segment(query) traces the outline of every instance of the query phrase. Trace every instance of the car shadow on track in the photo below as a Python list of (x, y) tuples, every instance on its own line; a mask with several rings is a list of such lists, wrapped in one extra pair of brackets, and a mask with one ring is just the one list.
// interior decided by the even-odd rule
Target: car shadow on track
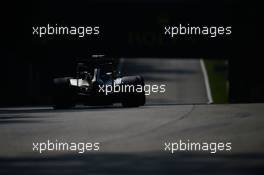
[(263, 162), (264, 158), (264, 154), (232, 154), (226, 155), (218, 154), (212, 155), (208, 154), (180, 153), (175, 154), (145, 153), (104, 153), (82, 154), (76, 154), (75, 155), (53, 156), (48, 157), (43, 154), (37, 158), (23, 157), (25, 158), (16, 158), (0, 157), (0, 174), (25, 174), (30, 175), (55, 174), (57, 175), (62, 174), (66, 175), (71, 174), (87, 175), (88, 174), (120, 174), (124, 175), (128, 174), (141, 175), (152, 174), (150, 175), (179, 174), (202, 174), (206, 175), (213, 174), (261, 174), (264, 169)]
[[(96, 111), (98, 110), (103, 111), (122, 110), (137, 108), (144, 108), (144, 106), (140, 107), (123, 107), (120, 105), (110, 105), (108, 106), (78, 106), (73, 108), (67, 109), (54, 109), (51, 107), (34, 107), (16, 108), (4, 108), (0, 109), (0, 115), (3, 114), (15, 114), (32, 113), (56, 113), (73, 112), (92, 111)], [(0, 118), (1, 120), (1, 116)]]

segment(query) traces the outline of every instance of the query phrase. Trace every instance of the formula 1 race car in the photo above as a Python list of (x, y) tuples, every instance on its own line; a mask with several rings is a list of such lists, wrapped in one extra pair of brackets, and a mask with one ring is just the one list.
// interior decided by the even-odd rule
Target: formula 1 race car
[(53, 98), (53, 105), (54, 109), (64, 109), (71, 108), (80, 103), (85, 105), (96, 106), (100, 106), (111, 105), (115, 103), (121, 103), (125, 107), (137, 107), (141, 106), (145, 104), (144, 79), (140, 76), (127, 76), (121, 77), (117, 69), (117, 59), (109, 59), (99, 55), (95, 55), (88, 59), (78, 60), (76, 68), (76, 75), (72, 77), (55, 78), (53, 81), (54, 85)]

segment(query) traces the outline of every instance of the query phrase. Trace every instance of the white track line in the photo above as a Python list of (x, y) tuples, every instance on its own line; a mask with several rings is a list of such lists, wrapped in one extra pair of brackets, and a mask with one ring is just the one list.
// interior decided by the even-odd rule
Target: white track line
[(211, 90), (209, 82), (209, 80), (207, 72), (203, 59), (200, 59), (200, 62), (202, 70), (205, 83), (207, 96), (208, 98), (208, 104), (209, 104), (213, 103), (212, 94), (211, 95)]

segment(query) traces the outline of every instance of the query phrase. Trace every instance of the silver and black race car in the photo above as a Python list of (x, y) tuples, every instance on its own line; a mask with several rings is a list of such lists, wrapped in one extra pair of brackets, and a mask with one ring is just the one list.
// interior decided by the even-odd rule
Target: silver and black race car
[(117, 69), (118, 61), (115, 59), (111, 59), (96, 55), (88, 59), (78, 60), (76, 68), (76, 75), (72, 77), (55, 78), (53, 81), (54, 85), (53, 98), (53, 105), (54, 109), (64, 109), (71, 108), (80, 103), (85, 105), (100, 106), (111, 105), (115, 103), (121, 103), (125, 107), (137, 107), (141, 106), (145, 104), (144, 79), (140, 76), (127, 76), (121, 77)]

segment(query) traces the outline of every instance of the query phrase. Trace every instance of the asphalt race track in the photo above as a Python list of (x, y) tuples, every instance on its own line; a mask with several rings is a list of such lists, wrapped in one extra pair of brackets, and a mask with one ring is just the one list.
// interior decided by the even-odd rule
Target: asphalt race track
[[(264, 165), (264, 131), (263, 124), (264, 104), (239, 104), (207, 105), (207, 97), (199, 60), (172, 60), (164, 63), (154, 59), (147, 65), (146, 60), (140, 59), (132, 64), (138, 64), (137, 69), (129, 70), (132, 61), (124, 61), (122, 69), (130, 73), (137, 72), (145, 77), (147, 83), (167, 83), (167, 90), (165, 95), (148, 96), (146, 106), (138, 108), (123, 108), (117, 105), (112, 107), (90, 107), (78, 106), (74, 109), (68, 110), (54, 110), (50, 107), (28, 107), (0, 108), (0, 174), (96, 174), (143, 174), (233, 174), (262, 174)], [(232, 142), (232, 150), (214, 153), (197, 151), (184, 152), (180, 151), (172, 153), (164, 150), (164, 142), (176, 142), (180, 140), (198, 142)], [(32, 142), (46, 142), (47, 140), (67, 142), (100, 142), (100, 150), (95, 152), (88, 152), (81, 154), (71, 151), (52, 151), (40, 153), (33, 150)]]
[(182, 59), (149, 59), (138, 58), (136, 59), (124, 59), (122, 67), (122, 72), (126, 75), (143, 75), (146, 84), (158, 84), (156, 85), (165, 84), (166, 86), (166, 93), (153, 93), (147, 97), (147, 104), (203, 104), (208, 102), (208, 98), (206, 92), (204, 78), (201, 68), (201, 65), (199, 59), (188, 59), (190, 60)]

